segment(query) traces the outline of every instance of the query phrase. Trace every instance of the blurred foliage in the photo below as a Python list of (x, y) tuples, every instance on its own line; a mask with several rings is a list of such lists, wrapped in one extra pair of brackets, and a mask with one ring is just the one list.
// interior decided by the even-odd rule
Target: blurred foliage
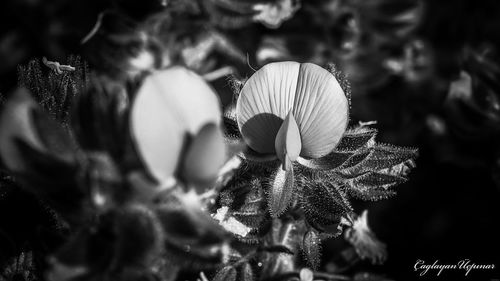
[(31, 91), (37, 101), (45, 110), (49, 112), (52, 117), (66, 126), (69, 124), (70, 112), (72, 108), (73, 99), (80, 94), (84, 92), (89, 83), (90, 76), (89, 69), (86, 63), (82, 61), (80, 57), (76, 56), (69, 56), (66, 64), (76, 69), (72, 71), (65, 71), (59, 74), (57, 71), (45, 66), (38, 60), (32, 60), (26, 65), (22, 65), (18, 66), (18, 73), (19, 85), (25, 87)]

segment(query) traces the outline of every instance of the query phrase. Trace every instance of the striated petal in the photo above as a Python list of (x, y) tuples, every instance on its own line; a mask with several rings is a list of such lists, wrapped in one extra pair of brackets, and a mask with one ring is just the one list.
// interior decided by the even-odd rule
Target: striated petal
[(318, 158), (324, 156), (332, 151), (340, 140), (347, 127), (349, 106), (347, 98), (344, 93), (339, 84), (333, 75), (321, 67), (311, 63), (302, 63), (300, 69), (297, 90), (295, 94), (295, 102), (293, 108), (293, 112), (298, 123), (302, 138), (302, 147), (301, 156), (312, 158)]
[(347, 98), (335, 77), (329, 72), (319, 66), (309, 63), (300, 64), (296, 62), (280, 62), (268, 64), (258, 71), (246, 82), (240, 94), (236, 109), (239, 127), (246, 143), (254, 150), (261, 153), (281, 153), (272, 146), (283, 121), (291, 109), (299, 128), (302, 145), (300, 156), (308, 158), (318, 158), (326, 155), (332, 151), (340, 140), (347, 127), (349, 106)]
[(274, 142), (278, 131), (284, 119), (293, 105), (300, 64), (296, 62), (281, 62), (279, 63), (272, 63), (265, 66), (258, 71), (247, 81), (243, 87), (238, 100), (236, 109), (238, 125), (245, 141), (254, 150), (261, 153), (275, 153)]

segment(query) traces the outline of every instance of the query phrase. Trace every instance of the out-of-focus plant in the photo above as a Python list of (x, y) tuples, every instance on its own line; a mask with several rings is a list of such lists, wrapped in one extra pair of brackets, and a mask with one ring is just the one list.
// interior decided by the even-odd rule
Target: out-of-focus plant
[(464, 167), (479, 167), (490, 170), (495, 181), (498, 179), (498, 154), (490, 151), (498, 151), (498, 143), (500, 123), (499, 115), (500, 105), (498, 81), (500, 73), (500, 69), (497, 63), (498, 55), (495, 48), (490, 44), (484, 44), (477, 46), (467, 46), (461, 49), (457, 66), (456, 72), (446, 84), (445, 95), (442, 106), (443, 110), (439, 115), (428, 115), (426, 121), (429, 132), (434, 145), (435, 155), (439, 161), (445, 162)]
[(35, 99), (45, 110), (49, 112), (52, 117), (67, 126), (69, 122), (71, 107), (74, 98), (85, 90), (88, 85), (90, 77), (90, 72), (86, 63), (78, 56), (69, 56), (65, 64), (74, 69), (71, 71), (62, 71), (58, 72), (56, 68), (51, 68), (45, 63), (43, 64), (37, 59), (31, 61), (26, 65), (22, 65), (18, 66), (18, 73), (19, 85), (28, 88), (32, 93)]
[[(134, 97), (128, 137), (138, 154), (135, 158), (138, 162), (133, 167), (117, 165), (104, 146), (77, 146), (65, 130), (35, 103), (27, 89), (19, 89), (4, 105), (0, 119), (2, 164), (20, 179), (21, 184), (55, 208), (70, 226), (72, 233), (68, 240), (49, 260), (51, 267), (46, 278), (50, 280), (132, 280), (160, 274), (175, 276), (178, 267), (187, 265), (208, 266), (217, 264), (228, 258), (227, 233), (202, 210), (202, 201), (193, 193), (197, 186), (203, 186), (214, 180), (226, 156), (222, 137), (217, 120), (221, 119), (217, 99), (200, 77), (182, 68), (165, 70), (146, 79)], [(172, 101), (176, 101), (178, 113), (160, 118), (156, 115), (170, 106)], [(179, 98), (179, 93), (190, 89), (194, 91), (195, 100)], [(98, 107), (89, 116), (99, 112), (100, 103), (78, 103), (75, 107), (90, 106)], [(85, 130), (88, 139), (102, 130)], [(172, 256), (168, 265), (162, 265), (163, 255)], [(171, 125), (180, 124), (179, 131), (173, 132)], [(205, 157), (206, 153), (220, 158), (216, 164), (213, 157)], [(156, 130), (149, 130), (155, 121), (159, 122)], [(196, 115), (178, 115), (191, 110)], [(177, 82), (173, 89), (168, 80)], [(95, 115), (93, 120), (98, 121), (101, 116)], [(210, 148), (204, 149), (207, 143), (213, 144)], [(160, 269), (166, 266), (170, 267), (165, 272)], [(157, 104), (156, 109), (148, 107)], [(161, 151), (169, 153), (162, 156)]]
[(157, 45), (145, 32), (138, 27), (139, 23), (128, 16), (115, 10), (108, 10), (99, 14), (97, 21), (95, 25), (86, 37), (82, 39), (82, 43), (85, 53), (85, 57), (89, 62), (95, 72), (108, 76), (114, 79), (123, 81), (137, 77), (151, 69), (161, 67), (161, 55)]
[(209, 12), (213, 23), (224, 28), (240, 28), (253, 22), (259, 22), (270, 28), (277, 28), (285, 21), (291, 18), (300, 7), (302, 1), (298, 0), (282, 0), (264, 1), (218, 0), (204, 1), (204, 5)]
[(463, 138), (482, 138), (485, 136), (497, 135), (500, 128), (500, 89), (498, 84), (498, 80), (500, 76), (500, 68), (495, 62), (498, 57), (492, 47), (485, 46), (481, 48), (468, 48), (464, 49), (462, 57), (462, 68), (457, 79), (450, 83), (449, 90), (446, 102), (447, 113), (450, 117), (449, 120), (452, 124), (452, 129)]
[(39, 280), (40, 276), (40, 272), (36, 268), (34, 265), (33, 256), (33, 252), (21, 252), (18, 256), (14, 258), (4, 267), (3, 271), (0, 271), (0, 280), (4, 281), (13, 280), (19, 280), (32, 281)]
[[(424, 11), (424, 1), (416, 0), (395, 1), (391, 0), (363, 1), (353, 1), (335, 0), (333, 1), (315, 1), (304, 4), (303, 11), (311, 18), (311, 22), (302, 21), (302, 24), (318, 30), (317, 34), (297, 34), (293, 32), (273, 35), (273, 42), (281, 45), (273, 44), (269, 46), (270, 41), (264, 40), (257, 53), (261, 56), (265, 55), (265, 59), (260, 58), (261, 63), (291, 59), (297, 59), (324, 64), (329, 61), (334, 61), (348, 75), (355, 87), (361, 89), (378, 87), (385, 84), (393, 75), (403, 77), (412, 83), (427, 79), (432, 72), (432, 51), (425, 41), (415, 37), (417, 29), (423, 17)], [(357, 94), (365, 92), (358, 90)]]

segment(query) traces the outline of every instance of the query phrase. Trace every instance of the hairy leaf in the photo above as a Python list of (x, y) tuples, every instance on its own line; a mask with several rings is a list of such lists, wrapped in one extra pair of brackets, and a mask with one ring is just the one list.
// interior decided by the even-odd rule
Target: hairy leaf
[(379, 189), (375, 188), (364, 189), (358, 188), (350, 188), (348, 191), (349, 195), (355, 198), (356, 198), (367, 201), (376, 201), (380, 200), (387, 199), (396, 195), (396, 192), (392, 190)]
[(359, 151), (351, 156), (338, 170), (342, 173), (348, 173), (345, 171), (350, 171), (350, 170), (355, 168), (362, 164), (370, 155), (372, 151), (368, 149), (364, 149), (360, 151)]
[(341, 190), (334, 183), (324, 182), (306, 182), (305, 186), (302, 187), (301, 198), (301, 205), (308, 217), (318, 223), (331, 224), (338, 223), (343, 215), (352, 210), (352, 208)]
[(373, 188), (381, 188), (388, 189), (388, 188), (398, 184), (402, 183), (407, 180), (403, 177), (392, 175), (374, 172), (368, 172), (353, 179), (346, 181), (348, 185), (359, 190)]
[(354, 153), (350, 152), (338, 151), (334, 151), (323, 157), (314, 159), (307, 159), (300, 157), (297, 160), (298, 163), (308, 168), (312, 169), (327, 170), (331, 170), (335, 169), (339, 167), (352, 157)]
[[(368, 127), (362, 126), (351, 129), (347, 131), (340, 143), (334, 152), (351, 153), (350, 157), (338, 167), (319, 174), (325, 181), (330, 177), (334, 178), (341, 182), (346, 188), (347, 193), (351, 196), (365, 200), (377, 200), (387, 198), (396, 193), (388, 188), (390, 188), (406, 181), (409, 170), (415, 167), (415, 159), (418, 155), (417, 149), (399, 147), (382, 144), (376, 144), (374, 138), (377, 131)], [(323, 164), (324, 167), (328, 166)]]
[(352, 169), (343, 173), (347, 175), (355, 173), (363, 173), (369, 171), (377, 171), (385, 169), (389, 169), (400, 164), (404, 164), (410, 166), (414, 165), (413, 159), (418, 155), (417, 150), (413, 149), (401, 148), (392, 146), (384, 145), (377, 145), (371, 149), (371, 153), (361, 162), (361, 165), (358, 165)]
[(228, 208), (227, 216), (232, 217), (251, 229), (251, 234), (256, 234), (261, 227), (267, 216), (267, 201), (263, 189), (261, 176), (266, 174), (259, 173), (256, 170), (255, 173), (237, 173), (233, 179), (226, 185), (226, 189), (222, 191), (220, 196), (221, 205)]
[(354, 152), (362, 148), (368, 147), (374, 144), (374, 140), (377, 133), (377, 130), (367, 127), (357, 127), (350, 129), (346, 132), (336, 148), (336, 150), (341, 151), (347, 151)]
[(271, 216), (275, 218), (279, 216), (287, 209), (291, 202), (294, 194), (294, 176), (293, 169), (286, 171), (280, 166), (274, 177), (269, 194), (269, 207)]

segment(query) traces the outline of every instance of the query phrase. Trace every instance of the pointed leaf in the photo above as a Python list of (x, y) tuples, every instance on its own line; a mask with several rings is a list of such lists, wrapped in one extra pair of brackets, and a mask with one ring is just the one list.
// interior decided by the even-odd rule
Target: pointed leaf
[(348, 192), (350, 195), (360, 199), (376, 201), (377, 200), (386, 199), (396, 194), (393, 190), (389, 189), (392, 187), (405, 182), (407, 179), (404, 177), (381, 173), (376, 173), (370, 172), (356, 178), (351, 179), (344, 181), (348, 187)]
[(377, 133), (376, 129), (365, 127), (357, 127), (347, 131), (344, 135), (339, 144), (337, 145), (336, 150), (341, 151), (349, 151), (353, 152), (358, 150), (362, 148), (365, 148), (370, 146), (374, 143), (374, 139)]
[(368, 158), (372, 152), (371, 150), (361, 150), (354, 154), (340, 167), (339, 166), (339, 171), (342, 172), (351, 171), (349, 170), (353, 169), (368, 159)]
[(377, 131), (374, 129), (363, 127), (359, 127), (357, 128), (351, 129), (346, 132), (333, 152), (323, 157), (315, 159), (307, 159), (300, 157), (297, 160), (299, 164), (312, 169), (329, 170), (338, 169), (336, 168), (345, 169), (354, 167), (366, 158), (370, 152), (369, 148), (373, 146), (375, 142), (374, 139)]
[(348, 191), (349, 195), (355, 198), (356, 198), (367, 201), (376, 201), (390, 198), (397, 194), (396, 193), (396, 192), (392, 190), (388, 190), (381, 188), (350, 188)]
[(316, 222), (324, 222), (328, 224), (332, 224), (340, 221), (341, 217), (347, 212), (351, 211), (352, 209), (344, 194), (331, 183), (325, 183), (317, 182), (315, 183), (310, 183), (302, 188), (301, 197), (301, 204), (306, 214), (313, 218)]
[(418, 155), (418, 151), (414, 149), (383, 145), (376, 144), (368, 149), (364, 149), (361, 153), (353, 155), (348, 161), (338, 169), (329, 174), (334, 177), (345, 183), (347, 187), (348, 193), (352, 196), (366, 200), (378, 200), (390, 197), (396, 193), (388, 189), (391, 187), (397, 185), (406, 181), (409, 170), (415, 167), (415, 159)]
[(417, 150), (413, 149), (402, 148), (385, 145), (377, 145), (373, 150), (372, 154), (369, 157), (363, 164), (363, 170), (376, 171), (389, 168), (399, 164), (404, 163), (408, 161), (412, 162), (418, 155)]
[(271, 216), (275, 218), (279, 217), (283, 212), (287, 209), (291, 202), (294, 194), (294, 174), (293, 169), (286, 171), (280, 166), (277, 171), (273, 180), (269, 196), (269, 205)]
[(321, 261), (321, 240), (318, 234), (315, 230), (311, 229), (304, 234), (302, 246), (305, 256), (308, 262), (313, 269), (318, 269)]
[(406, 181), (406, 178), (398, 176), (384, 174), (373, 172), (369, 172), (353, 179), (346, 181), (352, 188), (359, 190), (365, 189), (380, 188), (388, 189), (388, 188)]

